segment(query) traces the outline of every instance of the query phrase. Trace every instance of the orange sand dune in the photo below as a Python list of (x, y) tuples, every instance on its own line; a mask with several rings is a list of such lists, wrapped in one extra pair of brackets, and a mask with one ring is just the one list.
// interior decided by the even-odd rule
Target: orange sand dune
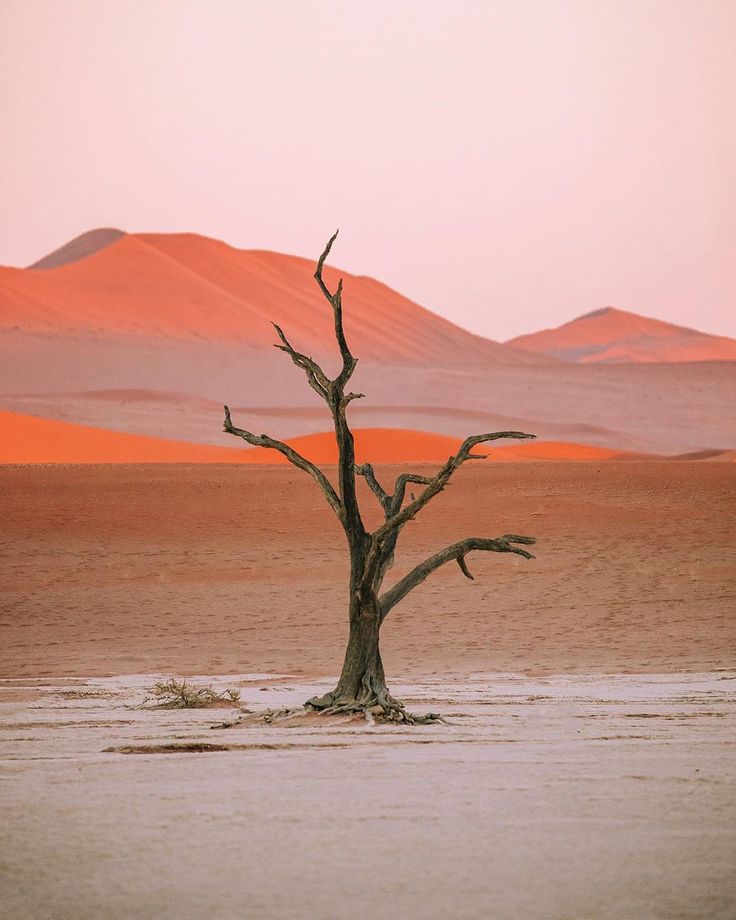
[[(355, 431), (357, 462), (389, 463), (402, 461), (427, 462), (443, 462), (458, 449), (462, 439), (424, 432), (399, 429), (368, 428)], [(564, 442), (514, 441), (497, 441), (492, 444), (480, 445), (475, 452), (486, 455), (487, 459), (497, 461), (560, 460), (607, 460), (618, 456), (618, 452), (605, 448)], [(337, 463), (337, 451), (333, 434), (327, 432), (290, 439), (289, 443), (306, 456), (317, 463)]]
[(12, 464), (47, 463), (215, 463), (248, 462), (250, 452), (228, 447), (217, 447), (129, 434), (7, 412), (0, 412), (0, 463)]
[[(270, 321), (277, 320), (298, 349), (334, 355), (334, 323), (330, 307), (313, 281), (314, 261), (273, 252), (239, 250), (216, 240), (191, 234), (125, 234), (95, 250), (87, 237), (97, 240), (94, 232), (69, 244), (29, 269), (0, 268), (0, 296), (4, 305), (0, 328), (40, 332), (91, 332), (105, 336), (129, 334), (190, 340), (243, 343), (268, 349), (277, 340)], [(471, 334), (412, 302), (376, 280), (328, 268), (324, 277), (333, 288), (342, 275), (350, 308), (345, 315), (346, 331), (355, 353), (362, 358), (389, 363), (489, 360), (521, 364), (540, 363), (540, 357)], [(90, 255), (66, 262), (65, 250), (86, 249)]]
[(603, 460), (613, 459), (620, 456), (620, 452), (602, 447), (567, 442), (547, 441), (532, 441), (528, 442), (515, 442), (511, 444), (491, 448), (488, 459), (500, 461), (518, 461), (541, 460), (574, 461)]
[[(368, 428), (355, 430), (356, 462), (388, 463), (393, 462), (443, 462), (456, 451), (460, 443), (459, 439), (438, 434), (400, 429)], [(315, 462), (325, 464), (333, 464), (337, 462), (337, 450), (333, 432), (324, 432), (289, 439), (289, 443), (302, 454)]]
[[(271, 450), (231, 446), (218, 447), (124, 433), (8, 412), (0, 412), (0, 463), (236, 463), (279, 464), (287, 462), (279, 453)], [(367, 428), (355, 431), (357, 461), (379, 463), (402, 462), (443, 462), (458, 449), (460, 439), (436, 434), (401, 429)], [(621, 456), (618, 452), (604, 448), (570, 443), (529, 441), (506, 444), (499, 442), (485, 449), (488, 459), (498, 461), (561, 460), (605, 460)], [(289, 443), (310, 460), (322, 464), (335, 464), (338, 458), (333, 433), (325, 432), (290, 439)]]
[(669, 362), (679, 363), (686, 362), (736, 359), (736, 340), (707, 334), (694, 330), (609, 307), (577, 318), (559, 327), (521, 336), (511, 340), (507, 344), (536, 353), (580, 363)]

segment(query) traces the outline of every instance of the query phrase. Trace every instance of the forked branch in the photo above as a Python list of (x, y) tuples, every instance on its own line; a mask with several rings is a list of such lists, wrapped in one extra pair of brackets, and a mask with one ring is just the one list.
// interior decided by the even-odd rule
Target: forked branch
[(325, 262), (330, 253), (333, 244), (339, 234), (339, 230), (336, 230), (332, 237), (328, 241), (318, 261), (314, 276), (322, 292), (328, 301), (332, 304), (333, 295), (329, 290), (323, 280), (322, 273)]
[(433, 481), (430, 477), (412, 473), (401, 474), (396, 479), (393, 494), (387, 493), (377, 480), (374, 468), (370, 463), (365, 463), (359, 466), (355, 465), (356, 474), (363, 476), (369, 486), (376, 496), (384, 511), (387, 521), (400, 510), (405, 497), (406, 488), (409, 483), (428, 485)]
[(364, 464), (355, 466), (355, 473), (364, 477), (366, 482), (373, 492), (384, 510), (387, 517), (390, 515), (390, 508), (392, 497), (383, 488), (377, 480), (373, 466), (369, 462)]
[[(384, 525), (375, 532), (374, 538), (379, 543), (392, 532), (400, 528), (417, 514), (436, 495), (442, 491), (456, 469), (469, 459), (481, 459), (480, 455), (475, 455), (470, 452), (478, 444), (499, 439), (533, 439), (535, 435), (514, 431), (505, 431), (474, 435), (465, 439), (455, 455), (449, 458), (437, 474), (427, 482), (425, 490), (414, 500), (400, 510), (400, 505), (386, 521)], [(404, 482), (404, 490), (407, 482), (423, 482), (423, 477), (410, 477)]]
[(293, 465), (310, 474), (320, 487), (330, 505), (338, 517), (342, 520), (343, 516), (343, 507), (340, 499), (329, 481), (320, 469), (287, 444), (272, 438), (264, 434), (258, 435), (237, 427), (232, 424), (230, 411), (228, 406), (224, 406), (224, 432), (240, 437), (252, 445), (276, 450), (286, 457)]
[(281, 341), (281, 345), (275, 344), (274, 347), (288, 354), (295, 365), (305, 371), (310, 386), (329, 404), (331, 381), (314, 359), (299, 352), (294, 349), (279, 325), (272, 323)]
[(396, 480), (394, 491), (392, 499), (391, 514), (395, 514), (401, 510), (404, 501), (407, 484), (413, 484), (430, 485), (433, 478), (411, 473), (399, 475)]
[(532, 554), (514, 544), (529, 545), (535, 544), (534, 538), (512, 534), (508, 534), (495, 539), (470, 537), (458, 542), (440, 551), (419, 564), (380, 597), (381, 620), (385, 619), (390, 610), (412, 590), (426, 579), (433, 572), (444, 564), (453, 560), (457, 561), (464, 575), (469, 578), (473, 578), (467, 567), (465, 556), (470, 552), (478, 550), (505, 553), (514, 553), (528, 559), (534, 558)]
[(330, 378), (313, 358), (295, 349), (280, 326), (273, 323), (280, 342), (274, 346), (287, 354), (295, 365), (304, 371), (310, 386), (327, 403), (333, 418), (338, 449), (338, 468), (339, 496), (318, 468), (284, 443), (263, 435), (259, 436), (233, 426), (226, 406), (225, 431), (242, 437), (250, 443), (278, 450), (296, 466), (310, 473), (320, 486), (345, 528), (350, 544), (359, 545), (365, 533), (355, 493), (354, 446), (353, 437), (346, 419), (346, 408), (352, 400), (362, 398), (363, 393), (345, 392), (345, 385), (352, 375), (357, 363), (349, 349), (343, 329), (342, 312), (342, 278), (333, 294), (323, 280), (324, 264), (337, 236), (337, 231), (329, 240), (318, 262), (314, 277), (333, 310), (335, 334), (343, 362), (342, 369), (335, 379)]

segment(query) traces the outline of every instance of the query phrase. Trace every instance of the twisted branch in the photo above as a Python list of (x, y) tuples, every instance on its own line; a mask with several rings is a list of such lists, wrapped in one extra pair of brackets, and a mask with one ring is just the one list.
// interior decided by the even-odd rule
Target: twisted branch
[(377, 480), (373, 466), (369, 463), (365, 463), (361, 465), (355, 465), (355, 473), (364, 477), (368, 485), (376, 496), (386, 515), (388, 517), (390, 513), (390, 505), (393, 497), (386, 492)]
[[(401, 527), (410, 520), (436, 495), (442, 491), (454, 472), (467, 460), (482, 459), (481, 455), (475, 455), (470, 452), (478, 444), (499, 439), (511, 438), (516, 439), (533, 439), (535, 435), (514, 431), (504, 431), (470, 436), (464, 440), (457, 452), (454, 456), (450, 457), (437, 474), (426, 483), (426, 488), (421, 494), (402, 510), (397, 509), (381, 528), (374, 533), (374, 537), (379, 543), (393, 531)], [(417, 482), (424, 477), (408, 478), (406, 482)]]
[(433, 481), (430, 477), (412, 473), (399, 474), (395, 482), (394, 490), (392, 494), (387, 493), (377, 480), (373, 466), (369, 462), (355, 466), (355, 473), (364, 477), (367, 483), (376, 496), (384, 511), (386, 520), (388, 520), (401, 509), (405, 496), (406, 487), (410, 483), (428, 485)]
[(343, 362), (343, 369), (333, 383), (341, 389), (352, 375), (357, 364), (357, 360), (350, 351), (344, 332), (342, 318), (342, 295), (343, 281), (340, 277), (335, 294), (330, 292), (323, 279), (322, 274), (325, 261), (339, 232), (338, 229), (330, 239), (318, 261), (314, 276), (322, 292), (333, 308), (335, 327), (335, 335)]
[(331, 303), (333, 296), (324, 282), (322, 276), (323, 267), (326, 260), (330, 253), (333, 244), (339, 233), (339, 230), (336, 230), (332, 237), (328, 241), (323, 252), (320, 256), (318, 262), (315, 272), (314, 277), (327, 300)]
[(314, 359), (295, 350), (278, 324), (272, 323), (282, 343), (281, 345), (274, 344), (274, 347), (288, 354), (296, 366), (304, 370), (310, 385), (325, 401), (329, 403), (331, 381)]
[(406, 488), (409, 483), (415, 484), (430, 485), (432, 481), (431, 477), (410, 473), (399, 475), (396, 480), (394, 492), (392, 499), (391, 513), (396, 514), (401, 508), (403, 504), (405, 496)]
[(449, 561), (457, 561), (464, 575), (472, 580), (473, 576), (469, 572), (465, 559), (467, 553), (478, 550), (493, 552), (514, 553), (529, 559), (534, 558), (532, 554), (513, 544), (531, 545), (535, 543), (534, 538), (510, 534), (495, 539), (470, 537), (458, 542), (440, 551), (419, 564), (380, 597), (379, 601), (382, 621), (386, 617), (390, 610), (412, 590), (437, 569)]
[(343, 520), (343, 506), (333, 487), (322, 471), (314, 464), (308, 460), (287, 444), (272, 438), (264, 434), (258, 435), (237, 427), (232, 424), (230, 411), (228, 406), (224, 406), (224, 431), (235, 436), (240, 437), (252, 445), (277, 450), (289, 460), (293, 465), (310, 474), (320, 487), (331, 507), (341, 521)]

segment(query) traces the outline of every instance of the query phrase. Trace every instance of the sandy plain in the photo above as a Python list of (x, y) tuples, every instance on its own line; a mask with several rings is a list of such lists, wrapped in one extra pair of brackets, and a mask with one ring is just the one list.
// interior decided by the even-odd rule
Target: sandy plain
[[(725, 463), (609, 462), (472, 465), (406, 532), (396, 574), (456, 537), (513, 531), (538, 537), (535, 561), (479, 554), (468, 560), (477, 580), (470, 584), (455, 568), (442, 570), (393, 611), (384, 631), (384, 659), (392, 688), (416, 711), (440, 711), (450, 724), (409, 729), (353, 723), (211, 728), (238, 716), (231, 710), (178, 711), (136, 708), (157, 675), (184, 674), (242, 689), (242, 705), (254, 711), (293, 705), (330, 683), (338, 669), (345, 635), (343, 537), (310, 480), (289, 469), (245, 466), (21, 466), (0, 468), (2, 797), (0, 917), (7, 918), (266, 918), (539, 918), (543, 920), (729, 920), (734, 916), (736, 675), (736, 469)], [(202, 753), (162, 748), (204, 743), (214, 747)], [(398, 469), (380, 468), (388, 482)]]

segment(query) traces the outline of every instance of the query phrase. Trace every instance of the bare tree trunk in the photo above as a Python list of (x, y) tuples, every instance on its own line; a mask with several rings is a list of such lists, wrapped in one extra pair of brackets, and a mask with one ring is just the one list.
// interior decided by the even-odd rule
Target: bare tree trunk
[(342, 671), (335, 692), (336, 698), (346, 697), (364, 703), (386, 690), (384, 672), (380, 652), (380, 621), (376, 613), (377, 607), (361, 609), (350, 618), (350, 631)]
[(349, 634), (341, 674), (334, 689), (323, 696), (310, 699), (307, 703), (311, 708), (334, 712), (362, 711), (377, 707), (384, 716), (400, 710), (401, 706), (390, 695), (386, 686), (384, 670), (380, 652), (380, 630), (383, 618), (377, 593), (370, 583), (366, 584), (363, 553), (353, 563), (351, 576), (349, 614)]
[(315, 708), (363, 709), (379, 704), (379, 698), (386, 693), (385, 676), (380, 654), (379, 637), (381, 621), (377, 598), (371, 600), (357, 600), (351, 604), (348, 641), (341, 673), (335, 689), (321, 698), (309, 702)]

